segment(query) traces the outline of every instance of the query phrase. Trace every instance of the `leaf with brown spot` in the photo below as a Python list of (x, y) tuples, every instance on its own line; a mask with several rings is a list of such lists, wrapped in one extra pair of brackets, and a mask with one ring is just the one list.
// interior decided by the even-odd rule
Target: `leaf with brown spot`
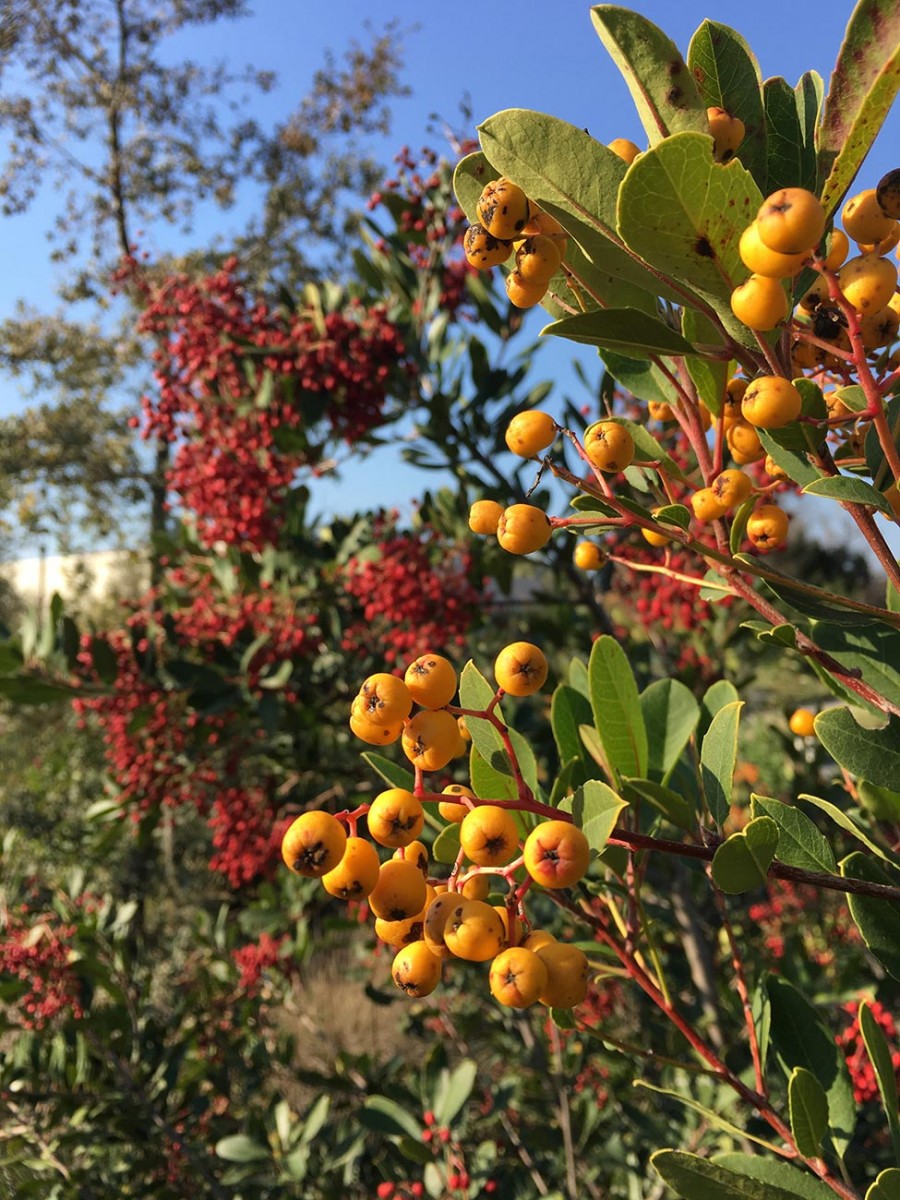
[(851, 16), (830, 82), (818, 135), (818, 176), (821, 186), (821, 199), (828, 215), (835, 210), (855, 177), (900, 88), (900, 7), (895, 0), (860, 0)]

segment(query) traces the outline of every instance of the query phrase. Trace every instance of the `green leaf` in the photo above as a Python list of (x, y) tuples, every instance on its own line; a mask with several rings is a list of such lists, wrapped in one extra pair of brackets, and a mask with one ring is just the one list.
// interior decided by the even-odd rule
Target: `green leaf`
[(691, 521), (691, 512), (686, 506), (679, 504), (661, 506), (655, 512), (655, 518), (659, 523), (672, 525), (684, 531), (689, 530)]
[(851, 16), (831, 79), (818, 133), (819, 193), (827, 214), (832, 212), (855, 177), (878, 132), (900, 87), (900, 10), (893, 0), (860, 0)]
[(900, 1168), (888, 1168), (880, 1173), (867, 1191), (865, 1200), (900, 1200)]
[(762, 203), (762, 195), (750, 175), (736, 159), (723, 167), (712, 160), (712, 140), (708, 134), (678, 133), (643, 154), (632, 164), (620, 188), (617, 209), (620, 234), (630, 248), (673, 279), (681, 280), (719, 310), (728, 331), (741, 342), (748, 337), (748, 330), (730, 314), (730, 293), (749, 274), (738, 254), (739, 237)]
[[(512, 775), (512, 767), (499, 730), (488, 719), (471, 716), (466, 716), (466, 726), (480, 755), (494, 770), (503, 774)], [(495, 696), (495, 690), (471, 660), (464, 666), (460, 676), (459, 695), (461, 708), (484, 712)], [(494, 710), (496, 716), (503, 719), (498, 705)]]
[[(900, 900), (876, 898), (850, 893), (847, 898), (852, 917), (869, 949), (894, 979), (900, 980)], [(867, 855), (855, 851), (840, 862), (841, 873), (844, 877), (900, 887), (900, 871), (872, 861)]]
[(736, 154), (762, 190), (772, 191), (767, 186), (767, 129), (761, 92), (762, 81), (758, 62), (743, 37), (728, 26), (705, 19), (694, 35), (688, 48), (688, 64), (699, 87), (702, 103), (707, 107), (721, 107), (728, 113), (741, 119), (745, 126), (745, 136)]
[(684, 1093), (660, 1087), (643, 1080), (635, 1079), (632, 1086), (644, 1088), (655, 1093), (671, 1097), (677, 1102), (699, 1113), (709, 1122), (740, 1140), (747, 1138), (766, 1148), (777, 1152), (777, 1147), (772, 1143), (750, 1134), (745, 1130), (732, 1123), (716, 1111), (705, 1106)]
[(900, 1163), (900, 1106), (896, 1075), (893, 1063), (891, 1050), (884, 1033), (875, 1018), (868, 1002), (864, 1000), (859, 1005), (858, 1016), (862, 1037), (875, 1073), (882, 1102), (887, 1119), (896, 1160)]
[(756, 503), (757, 497), (751, 493), (739, 506), (733, 516), (729, 536), (729, 548), (732, 554), (737, 553), (743, 543), (749, 518), (752, 513)]
[(283, 660), (275, 671), (263, 678), (259, 682), (259, 686), (266, 689), (276, 690), (284, 688), (291, 677), (293, 670), (293, 662), (290, 660)]
[(238, 1134), (225, 1137), (216, 1143), (215, 1152), (218, 1157), (227, 1161), (244, 1163), (263, 1160), (272, 1157), (269, 1149), (246, 1135)]
[(701, 712), (698, 733), (700, 737), (705, 735), (714, 716), (722, 709), (728, 705), (738, 702), (740, 698), (737, 690), (731, 682), (723, 679), (715, 682), (707, 689), (701, 701)]
[(887, 863), (892, 861), (886, 852), (867, 836), (867, 834), (845, 812), (829, 801), (801, 792), (799, 799), (811, 803), (827, 814), (838, 826), (865, 845), (873, 853)]
[(18, 670), (23, 665), (23, 657), (21, 651), (11, 642), (0, 643), (0, 674), (8, 674)]
[(648, 801), (671, 822), (683, 830), (693, 833), (697, 825), (697, 815), (693, 805), (685, 797), (660, 783), (650, 780), (640, 780), (630, 779), (623, 789), (626, 798), (633, 804), (633, 796), (638, 796)]
[(751, 798), (751, 809), (753, 816), (764, 815), (773, 819), (779, 828), (777, 857), (780, 862), (790, 866), (809, 871), (837, 874), (837, 863), (830, 843), (807, 816), (797, 808), (774, 799), (753, 794)]
[(591, 719), (590, 702), (579, 692), (567, 684), (559, 684), (553, 693), (550, 712), (551, 725), (560, 763), (568, 763), (572, 758), (584, 758), (583, 746), (578, 731), (580, 725), (589, 723)]
[(839, 475), (818, 478), (803, 487), (803, 493), (834, 499), (842, 503), (868, 505), (888, 515), (892, 515), (892, 510), (884, 495), (864, 480), (854, 476)]
[(772, 1008), (772, 1043), (788, 1076), (797, 1067), (803, 1067), (816, 1078), (827, 1096), (831, 1140), (837, 1154), (842, 1158), (852, 1137), (856, 1119), (853, 1091), (845, 1058), (818, 1011), (791, 982), (779, 976), (768, 976), (767, 987)]
[(700, 716), (700, 709), (693, 695), (685, 685), (674, 679), (664, 679), (653, 682), (641, 695), (640, 699), (648, 740), (648, 773), (651, 779), (662, 780), (677, 761), (695, 728)]
[(472, 1092), (478, 1072), (477, 1063), (471, 1059), (464, 1059), (451, 1071), (442, 1073), (436, 1089), (432, 1106), (436, 1122), (440, 1126), (450, 1126)]
[(508, 109), (494, 115), (478, 127), (482, 148), (494, 168), (523, 188), (530, 197), (560, 222), (596, 270), (608, 274), (608, 283), (600, 298), (606, 307), (643, 306), (647, 294), (675, 296), (671, 289), (662, 289), (655, 275), (622, 245), (616, 227), (616, 196), (627, 166), (616, 154), (578, 127), (550, 116), (522, 109)]
[[(696, 355), (687, 358), (686, 365), (700, 399), (713, 416), (718, 416), (729, 375), (729, 363), (726, 356), (713, 358)], [(723, 347), (721, 332), (708, 317), (694, 308), (686, 306), (682, 309), (682, 333), (692, 344), (716, 347)]]
[(867, 780), (879, 786), (891, 788), (900, 778), (900, 719), (892, 716), (884, 727), (876, 729), (866, 728), (858, 724), (849, 708), (839, 707), (825, 710), (816, 715), (814, 724), (816, 736), (835, 761), (859, 778)]
[(817, 143), (818, 128), (824, 97), (824, 83), (817, 71), (807, 71), (800, 78), (794, 90), (796, 104), (804, 146), (802, 172), (794, 182), (810, 191), (817, 192), (818, 172)]
[[(679, 399), (676, 388), (660, 367), (645, 360), (634, 359), (601, 349), (599, 355), (610, 374), (628, 391), (637, 398), (648, 402), (653, 401), (678, 405)], [(695, 362), (700, 360), (690, 359)]]
[(770, 1041), (771, 1025), (771, 1004), (765, 984), (766, 977), (764, 973), (758, 980), (751, 999), (751, 1013), (758, 1040), (761, 1065), (765, 1069)]
[(70, 700), (79, 693), (79, 689), (60, 684), (51, 683), (42, 679), (24, 675), (14, 675), (0, 676), (0, 696), (14, 704), (26, 706), (39, 705)]
[(859, 622), (850, 626), (819, 621), (813, 623), (811, 635), (816, 644), (839, 662), (850, 673), (856, 673), (878, 693), (900, 707), (900, 631), (880, 621), (871, 620), (866, 623)]
[(603, 745), (597, 732), (593, 725), (581, 725), (578, 730), (585, 748), (592, 759), (601, 768), (608, 778), (613, 778), (613, 770), (607, 759)]
[[(768, 194), (789, 186), (810, 186), (799, 182), (804, 176), (804, 164), (806, 152), (803, 132), (794, 91), (784, 78), (777, 77), (766, 79), (762, 86), (762, 92), (767, 134), (767, 177), (764, 191)], [(813, 151), (813, 186), (815, 186), (815, 159)]]
[(453, 821), (444, 827), (435, 839), (431, 850), (431, 854), (435, 861), (446, 864), (453, 864), (459, 855), (460, 849), (459, 824)]
[(402, 788), (408, 791), (413, 791), (415, 781), (413, 773), (376, 752), (367, 751), (361, 753), (360, 757), (383, 779), (392, 787)]
[(651, 146), (679, 130), (708, 131), (706, 109), (693, 76), (674, 42), (657, 26), (636, 12), (610, 4), (601, 4), (591, 8), (591, 18), (596, 32), (625, 79)]
[(711, 868), (714, 881), (721, 890), (729, 894), (739, 894), (766, 883), (769, 869), (778, 844), (779, 832), (777, 824), (770, 817), (762, 816), (751, 819), (743, 829), (733, 834), (718, 846), (713, 858)]
[[(845, 597), (835, 593), (827, 593), (827, 599), (822, 598), (823, 593), (799, 586), (798, 582), (766, 563), (763, 586), (780, 601), (802, 614), (811, 618), (838, 622), (846, 624), (871, 623), (873, 614), (861, 610), (850, 597)], [(745, 554), (737, 554), (733, 556), (737, 563), (759, 568), (759, 560)]]
[(736, 764), (739, 720), (744, 701), (735, 701), (725, 705), (715, 714), (703, 739), (701, 749), (701, 777), (704, 797), (715, 822), (721, 828), (730, 813), (734, 769)]
[(456, 197), (469, 223), (478, 224), (477, 203), (486, 184), (500, 177), (500, 172), (493, 167), (483, 152), (476, 151), (462, 158), (454, 170), (453, 186)]
[(612, 636), (603, 635), (594, 642), (589, 662), (591, 702), (595, 726), (607, 759), (614, 770), (626, 777), (645, 777), (647, 772), (648, 754), (647, 735), (636, 683), (625, 651)]
[(811, 1175), (781, 1160), (737, 1152), (714, 1155), (713, 1161), (717, 1164), (744, 1176), (770, 1186), (783, 1189), (800, 1200), (834, 1200), (835, 1194), (830, 1187)]
[(803, 1067), (795, 1067), (788, 1081), (788, 1097), (791, 1131), (799, 1152), (806, 1159), (820, 1156), (822, 1140), (828, 1127), (829, 1110), (827, 1097), (817, 1078)]
[(658, 319), (634, 308), (606, 308), (564, 317), (541, 330), (541, 336), (557, 336), (580, 343), (597, 346), (628, 356), (636, 351), (641, 355), (683, 356), (697, 353), (694, 347), (676, 331)]
[(417, 1141), (421, 1141), (422, 1129), (407, 1108), (385, 1096), (375, 1095), (367, 1097), (361, 1108), (357, 1110), (357, 1119), (367, 1128), (374, 1132), (387, 1135), (407, 1135)]
[(570, 797), (565, 798), (560, 804), (560, 810), (572, 813), (574, 824), (584, 832), (592, 849), (599, 853), (603, 850), (616, 824), (620, 812), (629, 805), (605, 783), (595, 780), (589, 780)]
[[(864, 450), (868, 472), (876, 488), (882, 489), (891, 483), (893, 479), (892, 471), (883, 450), (877, 429), (873, 421), (866, 436)], [(889, 427), (892, 432), (895, 444), (900, 445), (900, 395), (894, 395), (887, 400), (886, 413)]]
[(330, 1110), (331, 1097), (326, 1094), (319, 1097), (314, 1102), (304, 1117), (302, 1131), (299, 1144), (307, 1145), (313, 1141), (324, 1126)]
[(650, 1161), (665, 1182), (684, 1200), (796, 1200), (795, 1193), (786, 1191), (779, 1187), (757, 1181), (745, 1175), (738, 1174), (717, 1163), (683, 1151), (664, 1149), (651, 1155)]
[(472, 789), (479, 799), (515, 799), (517, 795), (517, 784), (510, 774), (498, 772), (482, 757), (473, 742), (470, 752), (470, 780)]

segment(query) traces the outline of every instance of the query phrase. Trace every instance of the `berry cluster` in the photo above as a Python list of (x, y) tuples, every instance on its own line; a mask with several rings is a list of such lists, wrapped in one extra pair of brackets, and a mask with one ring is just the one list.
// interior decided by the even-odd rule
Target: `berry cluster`
[[(425, 790), (424, 774), (441, 770), (466, 747), (458, 719), (462, 711), (451, 704), (459, 682), (452, 664), (442, 656), (426, 653), (410, 664), (403, 677), (382, 673), (367, 677), (352, 704), (350, 722), (353, 733), (369, 744), (384, 745), (398, 740), (415, 770), (415, 788), (391, 787), (353, 812), (336, 816), (320, 810), (304, 812), (290, 825), (281, 844), (284, 862), (296, 874), (321, 879), (329, 894), (348, 901), (364, 900), (375, 917), (375, 934), (395, 951), (391, 974), (397, 987), (415, 997), (427, 996), (437, 987), (447, 958), (490, 963), (489, 981), (492, 994), (503, 1005), (522, 1009), (538, 1001), (567, 1009), (585, 1000), (588, 978), (588, 960), (579, 948), (559, 943), (547, 931), (531, 929), (524, 907), (525, 894), (535, 885), (551, 891), (573, 887), (587, 871), (591, 856), (587, 837), (571, 821), (557, 817), (539, 821), (524, 838), (510, 802), (481, 800), (465, 785), (451, 784), (438, 793)], [(537, 693), (547, 680), (548, 664), (538, 646), (520, 642), (504, 647), (493, 664), (498, 693), (487, 710), (464, 713), (506, 728), (493, 711), (504, 693), (523, 698)], [(456, 828), (460, 853), (448, 879), (433, 876), (427, 848), (421, 840), (428, 804), (434, 805), (444, 830)], [(490, 904), (491, 879), (504, 881), (508, 890), (504, 904)], [(357, 824), (364, 816), (368, 838), (357, 835)], [(394, 852), (382, 862), (378, 846)]]
[(80, 1001), (80, 983), (72, 965), (72, 942), (77, 926), (64, 924), (54, 914), (34, 913), (24, 904), (19, 913), (8, 913), (0, 939), (0, 978), (6, 983), (12, 983), (20, 989), (17, 1006), (23, 1028), (41, 1030), (50, 1022), (66, 1013), (77, 1019), (83, 1016)]
[[(856, 1100), (859, 1104), (879, 1100), (879, 1088), (877, 1078), (861, 1029), (859, 1015), (859, 1005), (852, 1001), (843, 1006), (843, 1011), (852, 1017), (850, 1024), (837, 1036), (836, 1041), (845, 1053)], [(866, 1001), (872, 1017), (885, 1035), (889, 1045), (896, 1046), (900, 1037), (900, 1028), (891, 1013), (878, 1001)], [(894, 1049), (891, 1053), (891, 1064), (898, 1087), (900, 1087), (900, 1050)]]
[(342, 312), (282, 311), (250, 297), (236, 274), (236, 260), (229, 260), (218, 272), (198, 280), (184, 275), (170, 276), (162, 287), (154, 287), (136, 275), (147, 300), (138, 328), (155, 339), (156, 397), (144, 397), (144, 436), (179, 443), (167, 482), (194, 518), (199, 536), (207, 545), (220, 541), (257, 551), (276, 540), (286, 516), (284, 499), (301, 467), (315, 465), (322, 456), (324, 436), (356, 442), (384, 421), (388, 396), (407, 393), (411, 371), (402, 337), (382, 305), (365, 306), (351, 300)]
[(526, 196), (524, 191), (507, 178), (499, 178), (485, 185), (477, 206), (478, 221), (466, 230), (463, 243), (467, 262), (477, 270), (488, 270), (506, 263), (515, 250), (515, 266), (506, 276), (506, 289), (509, 300), (516, 308), (529, 309), (540, 303), (561, 266), (566, 253), (567, 237), (561, 225)]

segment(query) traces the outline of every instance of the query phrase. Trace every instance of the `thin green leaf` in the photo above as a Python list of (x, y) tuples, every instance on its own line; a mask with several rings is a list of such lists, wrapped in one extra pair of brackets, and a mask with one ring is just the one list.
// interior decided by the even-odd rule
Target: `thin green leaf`
[(564, 317), (541, 330), (541, 336), (557, 336), (576, 342), (595, 346), (628, 356), (636, 351), (641, 355), (681, 356), (695, 354), (696, 350), (685, 338), (660, 320), (634, 308), (606, 308)]
[(687, 832), (692, 833), (697, 829), (697, 815), (692, 803), (680, 794), (660, 783), (650, 780), (638, 780), (630, 779), (623, 790), (626, 797), (633, 803), (633, 796), (637, 796), (649, 802), (671, 822)]
[(579, 692), (567, 684), (560, 684), (554, 691), (551, 702), (551, 725), (560, 762), (566, 763), (575, 758), (584, 759), (584, 750), (578, 730), (580, 725), (589, 723), (592, 715), (589, 701)]
[(806, 1158), (819, 1157), (823, 1138), (827, 1129), (829, 1113), (827, 1096), (817, 1078), (803, 1067), (795, 1067), (788, 1081), (788, 1097), (791, 1131), (799, 1153)]
[(697, 725), (700, 715), (700, 709), (693, 695), (685, 685), (674, 679), (657, 680), (641, 693), (640, 700), (648, 737), (648, 772), (651, 779), (663, 780), (678, 759)]
[(860, 1028), (866, 1049), (876, 1075), (879, 1091), (889, 1127), (896, 1161), (900, 1164), (900, 1105), (896, 1075), (893, 1063), (891, 1050), (884, 1033), (874, 1016), (868, 1002), (864, 1000), (859, 1005), (858, 1016)]
[(828, 815), (838, 826), (862, 843), (874, 854), (885, 862), (892, 865), (892, 858), (870, 838), (850, 816), (831, 802), (809, 794), (801, 793), (798, 798), (813, 804)]
[(357, 1112), (357, 1119), (367, 1128), (377, 1133), (396, 1136), (405, 1134), (421, 1142), (422, 1128), (406, 1107), (383, 1095), (368, 1096)]
[(734, 769), (736, 764), (739, 720), (744, 701), (736, 701), (726, 705), (715, 714), (703, 739), (701, 750), (701, 776), (704, 798), (711, 814), (720, 829), (730, 813)]
[(610, 765), (624, 777), (645, 777), (647, 772), (648, 752), (647, 736), (636, 683), (626, 653), (615, 639), (608, 635), (603, 635), (594, 642), (589, 662), (591, 701), (595, 727)]
[(573, 821), (584, 833), (592, 849), (598, 853), (604, 849), (622, 810), (629, 805), (605, 783), (595, 780), (589, 780), (570, 797), (565, 798), (560, 804), (560, 810), (572, 813)]
[(762, 90), (767, 134), (767, 176), (765, 190), (768, 195), (787, 186), (800, 186), (799, 181), (804, 176), (804, 135), (794, 91), (784, 78), (776, 77), (765, 80)]
[(441, 1079), (436, 1090), (432, 1107), (437, 1125), (449, 1127), (470, 1096), (478, 1073), (477, 1063), (471, 1059), (463, 1059), (453, 1070), (442, 1074)]
[(854, 476), (844, 475), (817, 478), (803, 487), (803, 493), (833, 499), (840, 502), (870, 506), (887, 515), (892, 516), (892, 510), (884, 495), (864, 480)]
[(835, 1194), (832, 1189), (813, 1176), (781, 1160), (738, 1152), (730, 1152), (713, 1156), (716, 1164), (767, 1185), (783, 1189), (800, 1200), (834, 1200)]
[(744, 828), (728, 837), (716, 850), (711, 865), (712, 876), (717, 886), (728, 894), (739, 894), (765, 884), (767, 880), (768, 870), (778, 845), (779, 833), (777, 824), (770, 817), (762, 816), (750, 820)]
[(900, 779), (900, 719), (891, 717), (886, 725), (880, 728), (865, 728), (854, 719), (850, 708), (839, 707), (826, 710), (817, 714), (814, 722), (816, 735), (830, 755), (842, 766), (861, 779), (865, 779), (877, 785), (890, 788)]
[(667, 1149), (658, 1151), (651, 1155), (650, 1161), (665, 1182), (684, 1200), (796, 1200), (795, 1193), (741, 1175), (707, 1159), (681, 1151)]
[(383, 779), (392, 787), (402, 788), (409, 791), (414, 789), (414, 774), (396, 763), (375, 752), (366, 751), (361, 753), (360, 757)]
[(667, 1096), (679, 1103), (702, 1115), (710, 1123), (730, 1134), (739, 1141), (746, 1138), (771, 1151), (777, 1152), (777, 1147), (772, 1143), (752, 1134), (747, 1134), (746, 1130), (734, 1124), (722, 1115), (700, 1103), (692, 1097), (684, 1093), (660, 1087), (640, 1079), (634, 1079), (633, 1085), (661, 1095)]
[[(900, 980), (900, 901), (880, 897), (876, 898), (850, 893), (847, 897), (851, 915), (869, 949), (894, 979)], [(867, 855), (856, 850), (840, 862), (841, 874), (846, 877), (900, 888), (900, 871), (872, 861)]]

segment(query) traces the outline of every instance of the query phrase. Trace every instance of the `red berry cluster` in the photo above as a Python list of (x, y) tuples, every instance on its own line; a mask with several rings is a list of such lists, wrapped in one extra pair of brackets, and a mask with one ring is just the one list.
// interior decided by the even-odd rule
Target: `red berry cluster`
[[(784, 958), (787, 937), (794, 935), (802, 937), (808, 957), (822, 966), (830, 966), (835, 960), (835, 942), (860, 943), (860, 936), (844, 902), (829, 902), (815, 887), (794, 884), (785, 879), (770, 882), (768, 900), (749, 906), (748, 920), (763, 933), (766, 947), (774, 959)], [(804, 920), (804, 914), (812, 910), (818, 918), (814, 923)]]
[[(123, 809), (139, 814), (164, 806), (192, 805), (207, 817), (214, 838), (210, 867), (224, 875), (235, 889), (270, 873), (277, 862), (283, 827), (272, 820), (279, 805), (274, 778), (255, 779), (253, 787), (240, 786), (240, 762), (254, 733), (233, 713), (202, 714), (187, 708), (183, 691), (165, 688), (154, 670), (144, 670), (150, 654), (159, 666), (178, 658), (210, 662), (218, 649), (258, 646), (246, 669), (245, 684), (260, 696), (260, 678), (287, 659), (295, 662), (316, 652), (321, 642), (310, 615), (296, 611), (290, 597), (270, 591), (223, 594), (208, 574), (178, 567), (166, 576), (171, 593), (161, 589), (148, 593), (127, 620), (126, 629), (108, 635), (107, 643), (115, 655), (116, 673), (109, 693), (74, 701), (77, 713), (95, 715), (103, 731), (107, 761), (119, 786)], [(79, 664), (88, 680), (95, 674), (99, 646), (88, 635), (82, 641)], [(169, 613), (167, 595), (189, 599)], [(296, 698), (288, 687), (282, 693), (288, 701)]]
[(468, 551), (448, 544), (436, 531), (426, 530), (418, 534), (393, 533), (376, 541), (377, 558), (350, 559), (344, 577), (345, 592), (362, 606), (361, 619), (351, 622), (343, 633), (342, 650), (377, 654), (390, 663), (431, 651), (440, 652), (462, 647), (467, 633), (484, 607), (484, 592), (471, 580), (472, 558)]
[(257, 550), (276, 541), (286, 515), (283, 501), (300, 468), (321, 460), (323, 439), (341, 437), (353, 443), (384, 421), (387, 398), (396, 390), (405, 395), (411, 371), (401, 335), (380, 303), (369, 307), (352, 301), (342, 310), (324, 314), (277, 309), (249, 295), (236, 274), (236, 260), (229, 260), (218, 272), (199, 279), (177, 274), (154, 287), (134, 273), (147, 301), (138, 330), (153, 337), (157, 396), (144, 398), (144, 436), (179, 442), (167, 483), (195, 519), (198, 535), (207, 545), (219, 541)]
[[(844, 1052), (853, 1085), (855, 1100), (860, 1103), (877, 1100), (880, 1096), (876, 1075), (862, 1035), (859, 1019), (858, 1003), (851, 1001), (843, 1006), (843, 1011), (852, 1017), (851, 1022), (835, 1039)], [(900, 1027), (887, 1009), (877, 1001), (867, 1001), (871, 1014), (884, 1033), (891, 1048), (891, 1061), (899, 1088), (900, 1086)]]
[(42, 1029), (55, 1018), (68, 1014), (78, 1020), (83, 1015), (80, 1003), (80, 984), (69, 960), (77, 926), (61, 922), (55, 914), (38, 913), (31, 910), (28, 905), (22, 905), (17, 913), (8, 915), (5, 927), (0, 935), (0, 981), (16, 981), (23, 989), (18, 1004), (22, 1026), (27, 1029)]
[(248, 997), (255, 997), (260, 990), (263, 972), (277, 965), (281, 956), (281, 948), (286, 937), (274, 938), (265, 932), (260, 935), (258, 943), (250, 943), (232, 952), (232, 959), (240, 971), (239, 989)]

